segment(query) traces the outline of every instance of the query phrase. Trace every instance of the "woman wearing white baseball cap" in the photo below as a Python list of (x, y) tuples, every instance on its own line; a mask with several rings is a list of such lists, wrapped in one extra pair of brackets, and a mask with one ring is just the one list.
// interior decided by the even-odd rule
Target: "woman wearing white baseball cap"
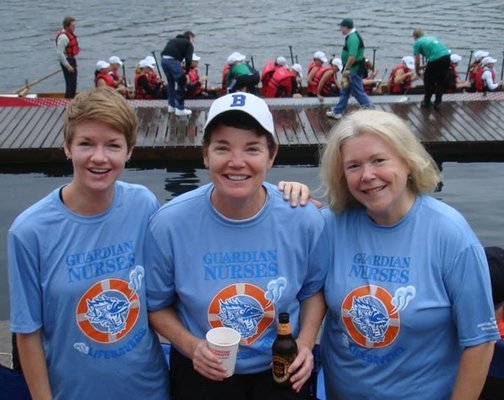
[[(210, 108), (203, 135), (203, 159), (210, 176), (211, 183), (179, 196), (164, 206), (153, 217), (147, 233), (145, 251), (150, 255), (146, 263), (149, 269), (146, 285), (151, 325), (172, 343), (170, 370), (174, 396), (178, 399), (249, 399), (253, 400), (308, 399), (308, 382), (313, 364), (312, 350), (325, 311), (321, 291), (325, 272), (323, 258), (318, 246), (323, 240), (323, 222), (317, 209), (311, 203), (304, 207), (292, 208), (283, 200), (281, 191), (264, 180), (273, 163), (278, 150), (272, 115), (265, 101), (249, 93), (232, 93), (215, 100)], [(271, 371), (271, 346), (276, 333), (279, 312), (289, 312), (293, 336), (297, 338), (298, 355), (289, 368), (291, 375), (286, 387), (274, 382)], [(224, 326), (237, 330), (242, 336), (234, 375), (228, 378), (219, 358), (209, 350), (205, 335), (210, 328)]]

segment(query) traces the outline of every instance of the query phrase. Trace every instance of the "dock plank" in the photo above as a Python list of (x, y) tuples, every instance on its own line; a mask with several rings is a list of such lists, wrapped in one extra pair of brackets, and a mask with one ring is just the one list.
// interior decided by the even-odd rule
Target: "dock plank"
[[(485, 97), (468, 94), (463, 102), (460, 98), (444, 101), (441, 111), (420, 108), (418, 99), (405, 99), (401, 102), (386, 101), (374, 103), (377, 109), (395, 113), (407, 121), (413, 131), (438, 161), (504, 161), (504, 132), (501, 128), (504, 124), (504, 98), (495, 98), (493, 94)], [(165, 164), (168, 160), (201, 165), (201, 145), (209, 103), (194, 103), (187, 105), (194, 111), (190, 117), (179, 118), (167, 112), (166, 102), (140, 102), (133, 107), (139, 119), (138, 140), (131, 162), (157, 162)], [(63, 143), (63, 122), (64, 106), (50, 107), (10, 107), (0, 107), (0, 164), (25, 164), (65, 161), (61, 151)], [(339, 122), (328, 118), (324, 114), (331, 108), (331, 103), (321, 105), (316, 99), (288, 100), (268, 101), (273, 114), (275, 130), (280, 149), (276, 163), (294, 164), (304, 162), (316, 162), (319, 150), (326, 144), (331, 128)], [(348, 112), (357, 109), (358, 105), (354, 102), (349, 105)]]

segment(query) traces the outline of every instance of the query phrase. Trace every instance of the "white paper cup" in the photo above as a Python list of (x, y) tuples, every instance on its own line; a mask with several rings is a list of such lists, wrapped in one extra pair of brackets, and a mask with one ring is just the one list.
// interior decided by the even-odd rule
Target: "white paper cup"
[(234, 373), (238, 349), (241, 336), (239, 332), (231, 328), (225, 327), (217, 327), (208, 331), (206, 335), (206, 339), (208, 342), (210, 350), (222, 360), (223, 364), (227, 369), (227, 377), (231, 377)]

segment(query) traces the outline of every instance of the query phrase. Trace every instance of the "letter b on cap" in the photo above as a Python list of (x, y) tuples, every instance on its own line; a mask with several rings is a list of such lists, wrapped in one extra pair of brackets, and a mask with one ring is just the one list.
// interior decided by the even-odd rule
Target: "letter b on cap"
[(246, 97), (245, 95), (241, 94), (233, 94), (232, 97), (233, 97), (233, 101), (230, 107), (242, 107), (245, 105)]

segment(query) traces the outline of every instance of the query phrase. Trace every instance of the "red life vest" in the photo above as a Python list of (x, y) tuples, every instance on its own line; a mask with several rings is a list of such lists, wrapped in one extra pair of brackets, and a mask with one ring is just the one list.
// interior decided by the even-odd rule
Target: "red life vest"
[(265, 97), (273, 98), (274, 97), (292, 97), (294, 88), (293, 85), (293, 80), (295, 81), (297, 74), (296, 72), (291, 70), (285, 66), (279, 66), (275, 71), (272, 76), (265, 91)]
[(268, 84), (271, 79), (271, 78), (278, 66), (277, 65), (274, 60), (270, 60), (265, 66), (262, 71), (261, 74), (262, 93), (264, 96), (267, 90)]
[(149, 80), (149, 74), (146, 74), (142, 72), (137, 72), (139, 73), (135, 73), (134, 81), (135, 89), (135, 99), (151, 99), (153, 98), (151, 94), (147, 93), (144, 88), (138, 84), (139, 79), (143, 76), (144, 76), (147, 81), (147, 82), (150, 86), (151, 84)]
[(393, 67), (393, 68), (389, 76), (387, 86), (389, 94), (398, 94), (402, 93), (406, 90), (410, 89), (412, 84), (412, 77), (408, 76), (400, 83), (394, 83), (397, 74), (400, 70), (404, 70), (405, 73), (409, 73), (411, 70), (407, 68), (404, 64), (401, 63)]
[(107, 86), (115, 88), (116, 86), (114, 81), (112, 77), (109, 73), (110, 72), (98, 72), (95, 77), (95, 86), (97, 86), (98, 80), (103, 79), (105, 82)]
[(230, 70), (230, 65), (226, 63), (223, 68), (222, 73), (222, 84), (221, 88), (224, 92), (225, 94), (227, 87), (227, 77)]
[(194, 68), (191, 68), (187, 75), (189, 77), (190, 83), (191, 86), (195, 87), (194, 93), (191, 94), (191, 98), (192, 97), (199, 95), (203, 92), (201, 85), (202, 84), (197, 85), (200, 81), (198, 70)]
[(71, 58), (73, 58), (78, 55), (80, 51), (76, 35), (64, 29), (61, 29), (57, 34), (55, 40), (57, 45), (57, 43), (58, 39), (61, 34), (65, 34), (68, 38), (69, 42), (65, 49), (66, 57)]
[(486, 87), (486, 83), (482, 78), (483, 73), (487, 70), (491, 71), (492, 77), (492, 82), (495, 82), (495, 78), (496, 78), (495, 74), (495, 70), (481, 67), (476, 71), (475, 76), (474, 86), (476, 91), (481, 92), (482, 92), (489, 89)]
[[(317, 89), (318, 83), (314, 85), (313, 79), (312, 81), (307, 83), (307, 88), (306, 90), (307, 94), (311, 94), (316, 95), (317, 93)], [(318, 70), (323, 67), (317, 63), (318, 62), (312, 61), (308, 67), (308, 71), (307, 76), (309, 76), (312, 70), (315, 68)]]
[(320, 81), (322, 77), (325, 73), (327, 71), (332, 71), (331, 75), (329, 79), (327, 79), (322, 88), (320, 95), (325, 96), (331, 95), (332, 85), (335, 84), (335, 67), (327, 66), (328, 67), (323, 67), (321, 68), (317, 71), (313, 80), (315, 87), (315, 94), (318, 94), (318, 86)]

